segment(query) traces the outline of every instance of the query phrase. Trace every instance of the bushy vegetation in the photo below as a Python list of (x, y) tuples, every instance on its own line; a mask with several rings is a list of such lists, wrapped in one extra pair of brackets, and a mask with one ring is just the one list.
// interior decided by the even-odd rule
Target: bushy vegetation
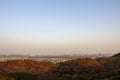
[(13, 79), (15, 80), (35, 80), (35, 75), (31, 73), (10, 73), (8, 74), (7, 75), (7, 76), (15, 78)]
[(16, 80), (13, 78), (8, 76), (2, 75), (0, 75), (0, 80)]
[[(26, 60), (18, 60), (12, 61), (0, 62), (0, 71), (1, 75), (0, 76), (0, 80), (120, 80), (120, 56), (115, 56), (117, 55), (113, 56), (108, 58), (98, 58), (94, 59), (88, 58), (83, 58), (74, 60), (70, 60), (65, 62), (61, 62), (57, 64), (52, 64), (54, 63), (44, 61), (42, 62), (38, 61)], [(116, 54), (118, 55), (120, 54)]]

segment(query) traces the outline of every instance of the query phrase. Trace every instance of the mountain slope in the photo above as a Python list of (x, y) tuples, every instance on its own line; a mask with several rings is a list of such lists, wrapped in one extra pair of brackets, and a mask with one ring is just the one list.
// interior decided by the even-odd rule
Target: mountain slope
[[(18, 60), (10, 61), (0, 62), (0, 72), (2, 75), (1, 79), (2, 78), (5, 78), (5, 80), (29, 80), (27, 79), (32, 80), (119, 80), (120, 78), (120, 53), (117, 54), (111, 57), (107, 58), (98, 58), (94, 59), (90, 58), (81, 58), (58, 63), (59, 64), (54, 64), (50, 62), (33, 61), (31, 60)], [(7, 79), (8, 78), (10, 79)]]
[(15, 61), (10, 61), (0, 62), (0, 73), (11, 73), (20, 72), (35, 73), (35, 74), (42, 73), (46, 72), (51, 69), (51, 66), (52, 62), (51, 64), (49, 63), (45, 64), (47, 63), (39, 61), (25, 60), (13, 60)]
[(116, 54), (111, 57), (120, 57), (120, 52)]
[(103, 79), (112, 80), (115, 78), (119, 78), (120, 74), (120, 58), (118, 58), (118, 53), (116, 58), (116, 54), (114, 57), (104, 58), (98, 58), (94, 59), (88, 58), (83, 58), (72, 60), (67, 61), (65, 62), (61, 62), (59, 66), (58, 66), (56, 70), (58, 70), (55, 72), (58, 72), (59, 76), (59, 77), (63, 78), (60, 80), (105, 80)]

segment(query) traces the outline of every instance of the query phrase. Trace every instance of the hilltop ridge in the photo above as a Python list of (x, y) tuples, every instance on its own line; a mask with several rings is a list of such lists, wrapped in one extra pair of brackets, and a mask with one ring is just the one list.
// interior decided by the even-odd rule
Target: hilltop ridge
[(120, 52), (116, 54), (111, 57), (120, 57)]

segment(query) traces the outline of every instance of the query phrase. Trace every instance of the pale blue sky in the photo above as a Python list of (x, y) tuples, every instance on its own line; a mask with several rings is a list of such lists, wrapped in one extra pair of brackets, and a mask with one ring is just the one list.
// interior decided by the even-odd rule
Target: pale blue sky
[(60, 52), (64, 53), (68, 53), (70, 52), (74, 54), (75, 53), (101, 53), (99, 52), (106, 53), (115, 53), (120, 51), (120, 0), (0, 0), (0, 53), (12, 54), (13, 53), (33, 53), (37, 54), (46, 53), (60, 53)]

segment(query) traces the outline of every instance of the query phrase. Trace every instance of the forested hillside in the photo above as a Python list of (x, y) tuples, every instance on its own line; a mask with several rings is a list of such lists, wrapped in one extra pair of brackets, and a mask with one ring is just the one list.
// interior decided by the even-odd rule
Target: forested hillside
[(0, 76), (0, 80), (120, 80), (120, 53), (117, 54), (111, 57), (107, 58), (98, 58), (94, 59), (90, 58), (82, 58), (73, 60), (69, 60), (64, 62), (59, 62), (61, 63), (54, 64), (50, 62), (46, 62), (27, 60), (18, 60), (10, 61), (0, 62), (0, 71), (1, 75)]

